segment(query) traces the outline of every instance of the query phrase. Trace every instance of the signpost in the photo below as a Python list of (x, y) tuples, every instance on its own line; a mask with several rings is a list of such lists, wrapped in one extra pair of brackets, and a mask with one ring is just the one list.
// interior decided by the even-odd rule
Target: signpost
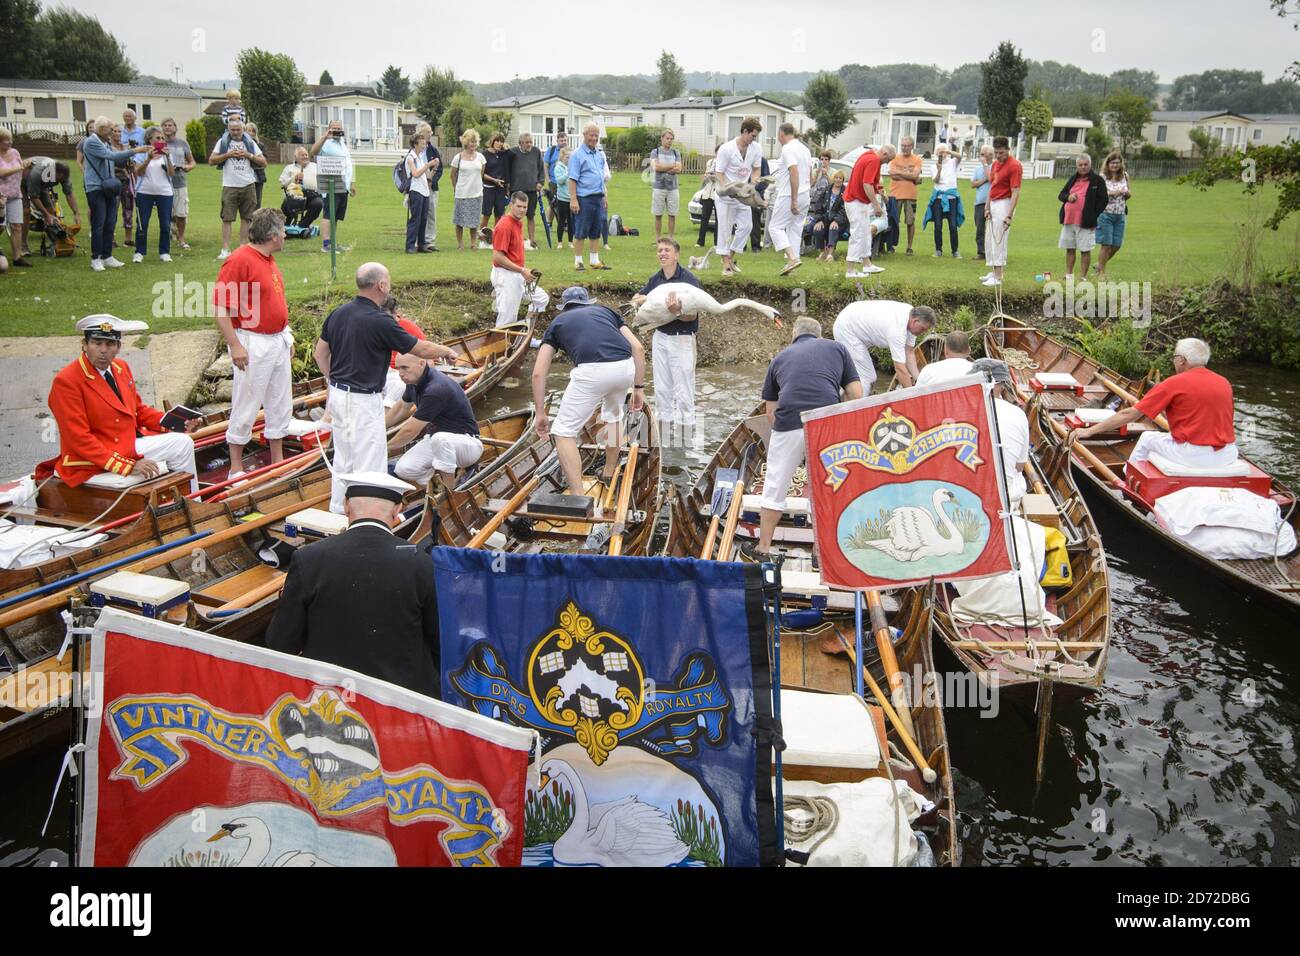
[(330, 224), (330, 259), (331, 281), (336, 278), (336, 254), (338, 238), (336, 212), (335, 195), (347, 191), (344, 181), (345, 157), (341, 155), (332, 155), (321, 153), (316, 158), (318, 188), (326, 202), (326, 217)]

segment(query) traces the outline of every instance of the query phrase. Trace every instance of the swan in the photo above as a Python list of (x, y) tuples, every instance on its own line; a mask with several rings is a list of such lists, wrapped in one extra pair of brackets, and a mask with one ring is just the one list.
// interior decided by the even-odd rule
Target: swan
[[(637, 330), (657, 328), (683, 317), (699, 313), (722, 314), (744, 307), (753, 309), (775, 321), (780, 328), (780, 313), (770, 306), (745, 298), (739, 298), (720, 303), (701, 288), (682, 282), (671, 282), (660, 285), (650, 292), (639, 307), (630, 305), (623, 307), (631, 314), (634, 309), (633, 325)], [(681, 315), (675, 315), (668, 311), (668, 296), (674, 293), (681, 304)]]
[(766, 208), (767, 204), (764, 196), (758, 193), (757, 186), (761, 184), (770, 185), (776, 177), (769, 175), (756, 181), (744, 180), (731, 181), (717, 188), (715, 195), (721, 197), (735, 199), (741, 203), (754, 208)]
[[(941, 557), (960, 553), (965, 547), (965, 542), (959, 530), (943, 508), (944, 502), (957, 502), (956, 496), (947, 488), (939, 488), (933, 493), (932, 502), (934, 514), (921, 507), (907, 506), (895, 508), (884, 526), (889, 538), (866, 542), (868, 546), (881, 551), (898, 561), (910, 562), (929, 557)], [(947, 530), (947, 538), (940, 531), (940, 523)]]
[(658, 808), (638, 801), (633, 794), (616, 801), (588, 807), (586, 792), (578, 775), (568, 763), (558, 758), (549, 758), (543, 766), (539, 791), (553, 778), (563, 778), (573, 796), (574, 818), (568, 829), (555, 841), (552, 857), (557, 865), (644, 866), (669, 866), (682, 862), (690, 848), (679, 840), (667, 815)]
[[(207, 842), (211, 843), (227, 838), (247, 840), (249, 844), (236, 867), (259, 867), (265, 863), (271, 851), (271, 839), (268, 827), (259, 817), (238, 817), (224, 824)], [(308, 851), (289, 850), (282, 854), (270, 865), (275, 868), (288, 867), (331, 867), (336, 866)]]

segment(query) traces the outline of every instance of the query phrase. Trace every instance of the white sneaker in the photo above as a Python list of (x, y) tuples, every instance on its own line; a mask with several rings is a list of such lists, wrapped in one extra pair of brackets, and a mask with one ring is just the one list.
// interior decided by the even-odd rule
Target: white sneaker
[(118, 260), (115, 257), (111, 256), (102, 260), (104, 266), (111, 268), (119, 268), (124, 267), (124, 263)]
[(144, 259), (144, 255), (140, 253), (135, 253), (132, 258), (132, 262), (137, 264), (142, 263)]
[(991, 287), (1000, 286), (1002, 281), (993, 276), (990, 276), (980, 282), (982, 285)]
[(991, 271), (981, 277), (980, 282), (994, 277), (995, 273)]
[(875, 274), (885, 272), (884, 268), (873, 264), (864, 268), (863, 272), (867, 274)]
[(97, 272), (103, 272), (105, 268), (103, 261), (96, 259), (92, 259), (90, 263), (91, 270)]
[(223, 260), (227, 259), (230, 255), (230, 249), (222, 249), (216, 258), (219, 260)]
[(160, 254), (160, 261), (169, 263), (173, 261), (170, 254)]

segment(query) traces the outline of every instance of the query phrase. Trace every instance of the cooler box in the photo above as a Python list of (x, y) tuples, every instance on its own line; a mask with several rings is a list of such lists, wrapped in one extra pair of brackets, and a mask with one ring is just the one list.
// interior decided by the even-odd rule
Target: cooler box
[(1125, 470), (1125, 478), (1127, 491), (1150, 506), (1161, 497), (1188, 487), (1216, 487), (1241, 488), (1264, 497), (1269, 497), (1272, 484), (1270, 476), (1245, 459), (1238, 459), (1245, 467), (1243, 474), (1219, 476), (1200, 475), (1190, 476), (1176, 476), (1164, 474), (1153, 461), (1127, 462)]
[(1037, 372), (1030, 380), (1030, 385), (1036, 392), (1051, 391), (1072, 391), (1081, 398), (1084, 393), (1084, 386), (1075, 379), (1070, 373)]
[[(798, 526), (804, 526), (811, 523), (811, 500), (806, 497), (786, 497), (782, 522), (790, 522)], [(748, 523), (755, 523), (759, 521), (759, 514), (762, 507), (762, 494), (745, 494), (742, 499), (741, 514), (741, 520)]]
[(347, 529), (349, 521), (345, 515), (314, 508), (308, 508), (294, 514), (285, 519), (284, 532), (287, 538), (304, 537), (320, 538), (337, 534)]

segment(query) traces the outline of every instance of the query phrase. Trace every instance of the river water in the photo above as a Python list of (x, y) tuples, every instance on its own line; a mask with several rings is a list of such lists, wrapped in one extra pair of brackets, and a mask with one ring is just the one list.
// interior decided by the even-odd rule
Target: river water
[[(1031, 717), (1008, 708), (988, 720), (967, 709), (947, 710), (964, 864), (1300, 865), (1300, 809), (1295, 737), (1300, 725), (1300, 650), (1295, 623), (1249, 607), (1228, 587), (1171, 559), (1163, 548), (1102, 506), (1094, 508), (1110, 562), (1114, 635), (1104, 689), (1069, 708), (1058, 706), (1042, 787), (1033, 785), (1034, 729)], [(1300, 485), (1300, 374), (1243, 365), (1221, 370), (1235, 383), (1239, 441), (1245, 454), (1295, 488)], [(5, 770), (0, 808), (0, 865), (65, 863), (69, 826), (67, 801), (59, 801), (45, 837), (40, 836), (62, 754), (51, 753)], [(695, 446), (665, 458), (665, 476), (684, 485), (706, 465), (715, 446), (757, 401), (765, 367), (728, 365), (698, 371), (699, 423)], [(491, 409), (517, 407), (529, 399), (525, 380), (502, 389)]]

